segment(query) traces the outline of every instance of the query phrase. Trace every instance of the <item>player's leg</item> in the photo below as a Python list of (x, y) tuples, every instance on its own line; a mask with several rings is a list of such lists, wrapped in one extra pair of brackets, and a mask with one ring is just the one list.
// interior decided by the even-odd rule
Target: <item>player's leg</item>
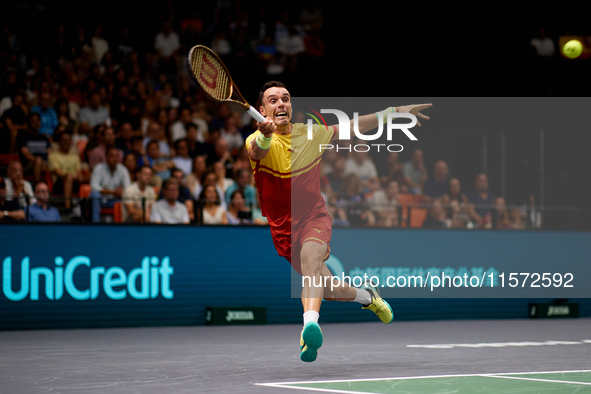
[(323, 273), (325, 265), (323, 261), (328, 249), (327, 243), (320, 243), (312, 241), (308, 241), (303, 244), (300, 252), (301, 268), (303, 279), (302, 302), (305, 313), (311, 310), (319, 313), (322, 300), (324, 296), (324, 280)]
[(300, 340), (300, 360), (307, 362), (313, 362), (317, 357), (317, 350), (322, 346), (323, 340), (322, 332), (318, 324), (319, 312), (324, 293), (323, 273), (324, 259), (328, 251), (328, 244), (314, 241), (303, 242), (300, 253), (300, 261), (301, 273), (303, 277), (302, 302), (304, 310), (304, 327), (302, 330)]
[[(393, 322), (393, 313), (389, 303), (382, 299), (379, 293), (378, 285), (369, 281), (359, 288), (351, 287), (349, 283), (336, 276), (327, 281), (327, 285), (324, 290), (324, 299), (328, 301), (353, 301), (362, 304), (363, 308), (371, 310), (379, 317), (381, 321), (387, 324)], [(323, 275), (333, 275), (324, 262)]]

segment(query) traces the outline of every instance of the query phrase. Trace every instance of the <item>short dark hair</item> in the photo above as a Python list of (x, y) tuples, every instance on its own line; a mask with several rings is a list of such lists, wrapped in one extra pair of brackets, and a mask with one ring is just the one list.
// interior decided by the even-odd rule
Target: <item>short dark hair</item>
[(183, 177), (184, 176), (184, 172), (179, 168), (177, 167), (173, 167), (170, 171), (171, 177), (174, 173), (179, 172), (183, 173)]
[(178, 149), (179, 144), (183, 142), (187, 143), (188, 146), (188, 142), (186, 138), (181, 138), (179, 139), (174, 142), (174, 146), (175, 150), (179, 150)]
[(138, 174), (145, 168), (148, 168), (153, 174), (154, 172), (153, 168), (149, 165), (148, 164), (144, 164), (136, 168), (135, 173)]
[(31, 110), (27, 116), (27, 121), (29, 121), (34, 117), (36, 117), (40, 119), (40, 114), (37, 112), (32, 112)]
[(163, 190), (167, 190), (169, 185), (176, 185), (180, 187), (180, 185), (178, 181), (174, 178), (171, 177), (171, 178), (166, 179), (163, 183), (162, 188)]
[(112, 150), (116, 150), (118, 153), (122, 151), (121, 150), (115, 146), (111, 146), (107, 148), (105, 152), (105, 156), (108, 156), (109, 154)]
[(159, 141), (153, 139), (149, 141), (146, 145), (146, 150), (150, 145), (155, 144), (159, 147), (160, 145), (159, 146)]
[(287, 87), (282, 82), (276, 81), (270, 81), (266, 83), (265, 83), (261, 89), (259, 93), (259, 105), (263, 105), (263, 98), (265, 91), (272, 87), (278, 87), (287, 89)]

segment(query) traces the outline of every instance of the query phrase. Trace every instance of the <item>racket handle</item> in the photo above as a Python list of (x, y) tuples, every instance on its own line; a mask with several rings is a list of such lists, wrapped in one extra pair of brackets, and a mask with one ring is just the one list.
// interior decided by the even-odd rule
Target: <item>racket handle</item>
[(247, 111), (249, 114), (251, 116), (256, 120), (259, 122), (265, 122), (266, 120), (266, 118), (259, 113), (254, 107), (250, 106), (249, 107)]

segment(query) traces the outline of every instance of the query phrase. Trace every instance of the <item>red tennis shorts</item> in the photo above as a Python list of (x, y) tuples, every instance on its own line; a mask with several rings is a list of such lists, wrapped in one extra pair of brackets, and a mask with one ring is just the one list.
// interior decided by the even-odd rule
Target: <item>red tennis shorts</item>
[(299, 227), (291, 229), (291, 234), (281, 234), (279, 233), (273, 234), (273, 241), (279, 255), (287, 259), (295, 270), (302, 276), (300, 255), (303, 244), (307, 242), (315, 242), (321, 244), (327, 244), (328, 248), (323, 261), (327, 261), (330, 256), (330, 242), (332, 230), (332, 219), (326, 211), (312, 211), (314, 215), (311, 218), (301, 221)]

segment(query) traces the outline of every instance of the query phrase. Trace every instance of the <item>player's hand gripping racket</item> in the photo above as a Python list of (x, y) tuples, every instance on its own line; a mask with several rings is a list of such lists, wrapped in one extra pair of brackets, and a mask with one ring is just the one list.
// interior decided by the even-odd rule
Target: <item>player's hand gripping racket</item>
[[(237, 86), (233, 81), (226, 67), (217, 54), (207, 47), (201, 45), (197, 45), (190, 49), (188, 56), (188, 63), (192, 76), (195, 81), (203, 90), (205, 94), (213, 100), (220, 102), (232, 102), (243, 106), (254, 119), (260, 122), (264, 122), (267, 120), (261, 114), (248, 103), (240, 93)], [(236, 93), (235, 99), (231, 99), (234, 93)]]

